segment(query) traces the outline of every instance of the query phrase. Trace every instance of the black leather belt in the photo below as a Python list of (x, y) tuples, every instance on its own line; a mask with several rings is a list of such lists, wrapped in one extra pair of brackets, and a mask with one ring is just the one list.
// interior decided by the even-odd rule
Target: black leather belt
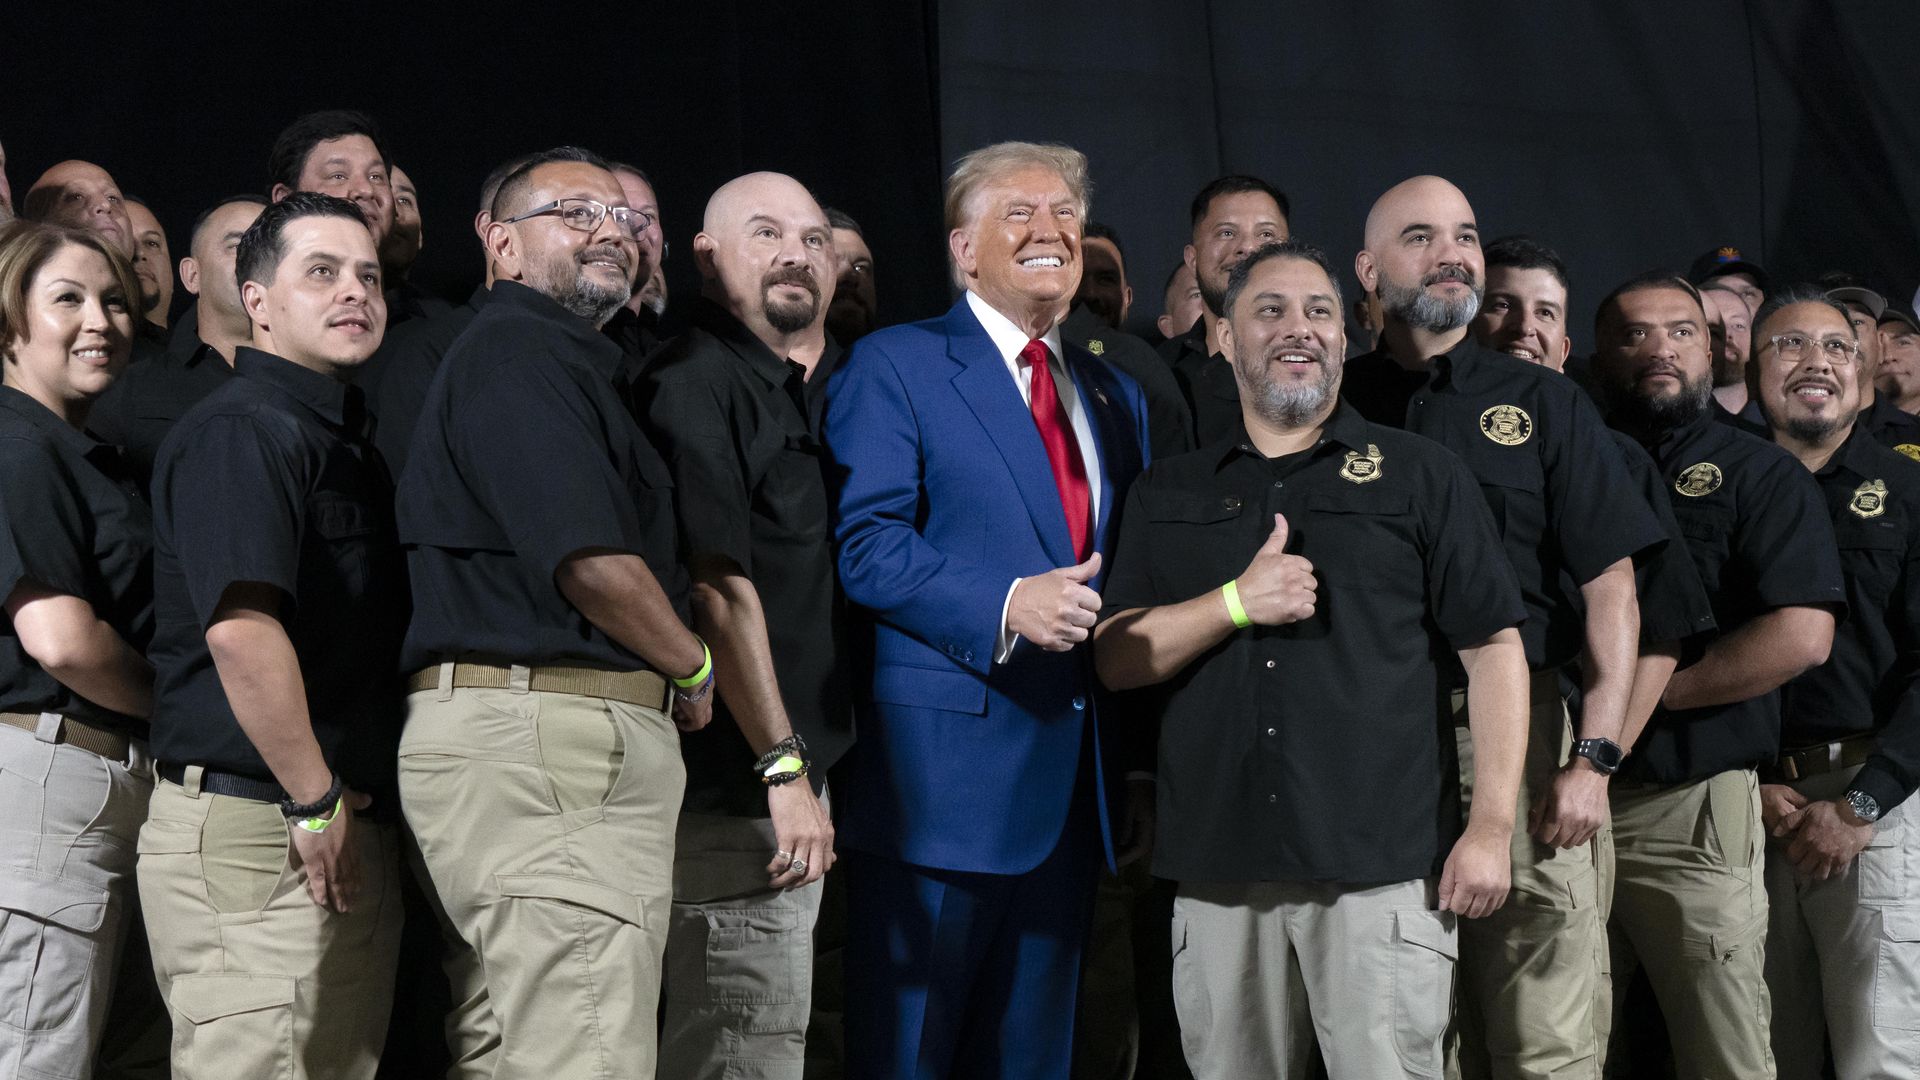
[[(200, 781), (200, 790), (210, 793), (275, 804), (287, 799), (284, 789), (276, 784), (239, 775), (203, 769)], [(184, 786), (187, 765), (161, 764), (156, 773), (162, 780)]]

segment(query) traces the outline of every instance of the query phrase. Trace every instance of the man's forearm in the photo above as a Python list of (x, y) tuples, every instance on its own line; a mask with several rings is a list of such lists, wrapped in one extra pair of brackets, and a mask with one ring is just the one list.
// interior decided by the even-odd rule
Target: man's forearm
[(1619, 561), (1580, 588), (1586, 607), (1586, 648), (1583, 658), (1584, 688), (1578, 738), (1604, 738), (1619, 742), (1632, 692), (1640, 620), (1631, 559)]
[(1630, 751), (1644, 731), (1654, 711), (1658, 707), (1677, 664), (1679, 649), (1678, 642), (1663, 642), (1648, 647), (1635, 661), (1634, 681), (1623, 725), (1617, 743), (1625, 750)]
[(779, 690), (765, 623), (765, 615), (754, 584), (728, 562), (725, 568), (698, 566), (693, 594), (695, 622), (711, 650), (720, 694), (753, 751), (760, 755), (793, 732)]
[(1835, 617), (1823, 607), (1786, 607), (1769, 610), (1713, 642), (1699, 662), (1673, 673), (1662, 702), (1670, 710), (1712, 707), (1744, 701), (1772, 691), (1805, 671), (1824, 662), (1830, 651)]
[(321, 798), (331, 785), (332, 773), (314, 736), (298, 658), (282, 624), (273, 616), (254, 608), (222, 607), (205, 636), (227, 700), (242, 729), (283, 789), (295, 800), (307, 803)]
[(688, 678), (700, 669), (704, 660), (700, 642), (684, 624), (642, 557), (620, 552), (580, 552), (566, 559), (556, 573), (556, 583), (567, 600), (601, 631), (646, 662), (653, 669), (671, 677)]
[(1480, 645), (1460, 650), (1459, 656), (1468, 676), (1468, 706), (1470, 730), (1474, 748), (1474, 795), (1468, 827), (1512, 831), (1526, 746), (1528, 722), (1528, 672), (1524, 650), (1516, 629), (1507, 628)]
[(1095, 669), (1103, 684), (1113, 690), (1124, 690), (1161, 683), (1178, 674), (1203, 653), (1228, 637), (1236, 629), (1217, 590), (1174, 605), (1132, 609), (1115, 614), (1097, 627), (1094, 636)]

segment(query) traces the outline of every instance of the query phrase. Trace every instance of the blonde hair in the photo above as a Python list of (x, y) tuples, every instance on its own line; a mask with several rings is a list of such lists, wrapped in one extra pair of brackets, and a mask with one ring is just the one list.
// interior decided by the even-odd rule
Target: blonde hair
[(130, 306), (128, 311), (133, 312), (141, 294), (138, 279), (128, 258), (94, 232), (24, 220), (17, 220), (0, 227), (0, 356), (10, 356), (13, 342), (28, 340), (28, 291), (36, 275), (59, 251), (72, 245), (97, 252), (105, 258)]
[(983, 187), (1000, 175), (1023, 168), (1034, 167), (1045, 168), (1059, 175), (1079, 205), (1080, 216), (1083, 222), (1091, 211), (1087, 159), (1083, 153), (1062, 144), (1019, 142), (1015, 141), (994, 144), (973, 151), (960, 158), (946, 183), (944, 211), (947, 232), (965, 227), (978, 216), (977, 197)]

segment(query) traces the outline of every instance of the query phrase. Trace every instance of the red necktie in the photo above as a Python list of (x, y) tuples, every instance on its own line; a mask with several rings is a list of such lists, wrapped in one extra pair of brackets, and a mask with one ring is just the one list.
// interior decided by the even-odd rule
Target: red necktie
[(1047, 452), (1077, 560), (1084, 561), (1090, 553), (1090, 491), (1084, 463), (1066, 411), (1060, 400), (1050, 366), (1050, 352), (1043, 341), (1033, 339), (1021, 350), (1020, 359), (1028, 366), (1030, 378), (1029, 400), (1034, 422)]

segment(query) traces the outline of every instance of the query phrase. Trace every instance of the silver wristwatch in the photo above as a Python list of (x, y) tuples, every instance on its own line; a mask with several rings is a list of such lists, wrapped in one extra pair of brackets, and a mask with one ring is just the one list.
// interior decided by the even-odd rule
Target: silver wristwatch
[(1855, 815), (1864, 823), (1872, 824), (1880, 818), (1882, 811), (1876, 799), (1865, 792), (1857, 789), (1852, 789), (1845, 793), (1844, 800)]

